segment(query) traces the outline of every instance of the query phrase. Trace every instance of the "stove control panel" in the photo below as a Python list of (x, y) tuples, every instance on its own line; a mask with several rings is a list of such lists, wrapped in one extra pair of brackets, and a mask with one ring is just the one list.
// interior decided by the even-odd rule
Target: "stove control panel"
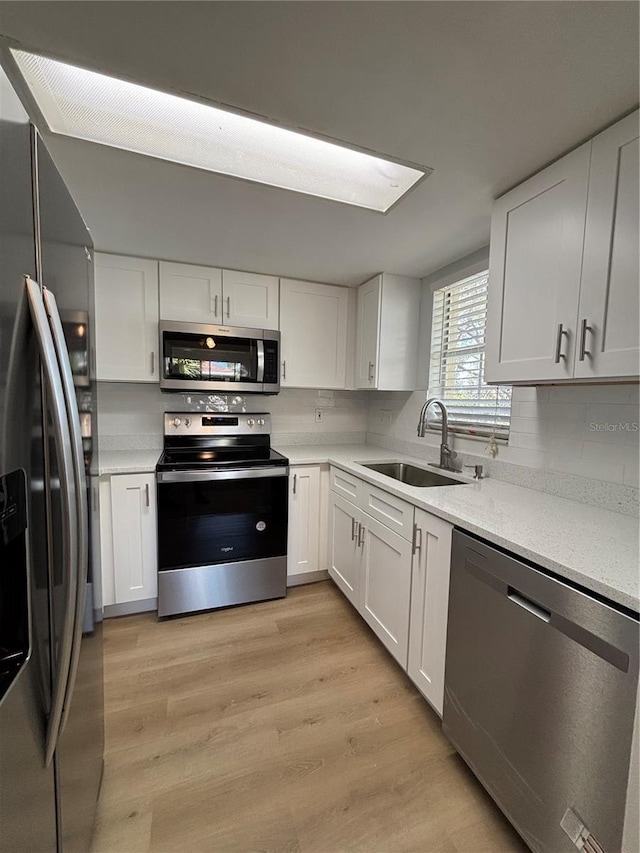
[(195, 435), (210, 436), (259, 434), (268, 436), (271, 428), (270, 413), (199, 413), (191, 412), (189, 413), (164, 413), (164, 435)]

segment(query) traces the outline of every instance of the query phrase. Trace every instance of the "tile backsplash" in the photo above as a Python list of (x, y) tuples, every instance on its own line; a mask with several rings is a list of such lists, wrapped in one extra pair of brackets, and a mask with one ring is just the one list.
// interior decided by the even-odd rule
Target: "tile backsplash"
[[(599, 385), (595, 386), (555, 386), (532, 388), (513, 387), (511, 431), (508, 443), (500, 443), (498, 458), (492, 459), (488, 452), (488, 440), (452, 435), (451, 444), (460, 455), (464, 464), (483, 464), (491, 477), (613, 510), (634, 514), (638, 512), (639, 404), (639, 385)], [(439, 432), (429, 432), (422, 440), (416, 436), (416, 427), (425, 392), (406, 394), (371, 394), (367, 442), (434, 461), (438, 458)]]
[[(498, 460), (505, 462), (632, 486), (638, 486), (639, 406), (639, 385), (603, 385), (599, 386), (555, 386), (531, 388), (513, 387), (511, 431), (508, 444), (500, 444)], [(425, 398), (424, 391), (410, 394), (372, 394), (369, 409), (368, 432), (375, 435), (388, 436), (420, 446), (431, 445), (436, 448), (441, 440), (438, 432), (428, 432), (424, 439), (417, 438), (416, 429), (420, 410)], [(459, 452), (488, 457), (487, 440), (453, 436), (453, 447)]]
[[(127, 446), (132, 446), (131, 437), (136, 437), (135, 446), (153, 448), (162, 446), (163, 415), (165, 411), (232, 410), (251, 412), (270, 412), (272, 419), (272, 441), (281, 445), (302, 443), (308, 438), (309, 443), (361, 443), (365, 440), (368, 418), (368, 392), (355, 392), (296, 389), (285, 389), (275, 396), (230, 395), (172, 394), (162, 393), (156, 385), (125, 383), (98, 383), (99, 439), (101, 449), (120, 449), (124, 437), (128, 437)], [(316, 408), (322, 411), (322, 422), (316, 422)]]
[[(465, 464), (484, 463), (490, 476), (593, 504), (627, 512), (637, 507), (639, 471), (639, 385), (599, 385), (595, 386), (556, 386), (513, 389), (511, 433), (508, 444), (499, 443), (499, 456), (494, 460), (488, 455), (487, 440), (453, 436), (451, 442)], [(286, 389), (274, 397), (182, 394), (165, 394), (152, 384), (99, 383), (98, 392), (100, 449), (161, 448), (163, 412), (229, 408), (252, 412), (270, 411), (274, 445), (370, 442), (428, 460), (436, 460), (440, 438), (437, 432), (428, 432), (424, 439), (417, 438), (416, 427), (425, 392), (369, 392)], [(316, 422), (316, 408), (322, 411), (322, 422)]]

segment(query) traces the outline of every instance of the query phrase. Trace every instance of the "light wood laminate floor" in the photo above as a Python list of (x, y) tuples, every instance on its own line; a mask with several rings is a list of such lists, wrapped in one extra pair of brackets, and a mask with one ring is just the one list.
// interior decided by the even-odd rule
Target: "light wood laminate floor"
[(105, 625), (106, 759), (93, 853), (205, 853), (246, 853), (265, 850), (285, 853), (400, 853), (405, 850), (420, 853), (523, 853), (525, 847), (442, 734), (439, 719), (340, 593), (329, 581), (290, 590), (286, 599), (160, 622), (151, 614), (108, 620)]

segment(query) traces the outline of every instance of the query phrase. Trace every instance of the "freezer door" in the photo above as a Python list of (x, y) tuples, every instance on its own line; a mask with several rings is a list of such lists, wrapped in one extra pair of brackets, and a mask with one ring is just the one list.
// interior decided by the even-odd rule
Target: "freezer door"
[[(0, 851), (30, 850), (52, 853), (56, 850), (56, 825), (54, 771), (44, 763), (45, 726), (51, 698), (49, 601), (48, 588), (42, 413), (38, 351), (30, 319), (23, 275), (35, 275), (35, 246), (32, 198), (30, 129), (26, 114), (0, 68), (0, 292), (0, 476), (22, 469), (25, 477), (28, 526), (21, 550), (14, 544), (10, 560), (0, 556), (0, 570), (5, 581), (13, 586), (12, 598), (20, 592), (12, 583), (26, 567), (28, 610), (28, 658), (0, 701)], [(0, 606), (13, 609), (8, 586), (3, 584)]]
[[(58, 799), (60, 838), (63, 853), (85, 853), (89, 848), (103, 766), (104, 722), (102, 640), (102, 611), (94, 596), (100, 585), (100, 577), (94, 577), (93, 549), (87, 546), (95, 537), (88, 527), (87, 505), (91, 497), (87, 484), (92, 467), (96, 438), (96, 393), (91, 371), (79, 375), (78, 364), (67, 355), (69, 348), (76, 350), (79, 342), (92, 327), (92, 241), (81, 216), (43, 143), (38, 136), (37, 141), (41, 260), (45, 303), (65, 391), (69, 429), (72, 440), (76, 494), (75, 514), (78, 520), (76, 542), (79, 558), (76, 566), (78, 585), (73, 604), (73, 629), (70, 664), (66, 679), (60, 731), (55, 757), (58, 780)], [(59, 584), (61, 573), (59, 567), (54, 573), (54, 627), (58, 642), (62, 637), (66, 617), (64, 587)], [(54, 524), (53, 545), (59, 551), (60, 527)], [(82, 440), (77, 434), (80, 419), (83, 425)], [(90, 347), (84, 354), (90, 358)]]

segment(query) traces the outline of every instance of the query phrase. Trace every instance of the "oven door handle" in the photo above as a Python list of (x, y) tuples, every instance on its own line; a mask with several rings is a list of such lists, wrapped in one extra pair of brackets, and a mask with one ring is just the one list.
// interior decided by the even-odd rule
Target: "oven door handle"
[(157, 472), (157, 483), (164, 483), (193, 482), (211, 481), (253, 479), (262, 478), (287, 477), (289, 473), (288, 466), (274, 467), (225, 470), (189, 471), (177, 471)]

